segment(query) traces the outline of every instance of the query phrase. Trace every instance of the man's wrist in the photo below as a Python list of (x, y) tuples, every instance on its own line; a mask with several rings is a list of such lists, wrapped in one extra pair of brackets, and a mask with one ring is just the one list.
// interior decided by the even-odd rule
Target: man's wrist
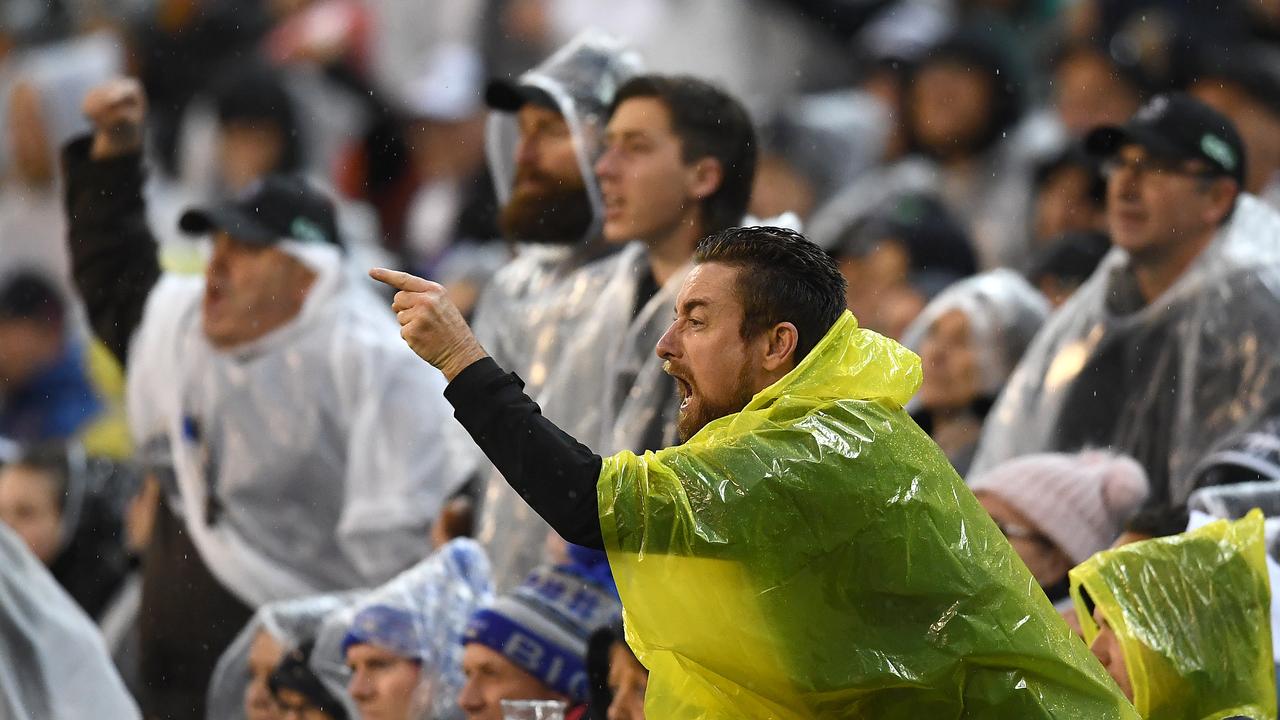
[(456, 353), (452, 353), (439, 367), (447, 382), (451, 382), (463, 371), (474, 363), (487, 357), (487, 353), (479, 343), (473, 340)]

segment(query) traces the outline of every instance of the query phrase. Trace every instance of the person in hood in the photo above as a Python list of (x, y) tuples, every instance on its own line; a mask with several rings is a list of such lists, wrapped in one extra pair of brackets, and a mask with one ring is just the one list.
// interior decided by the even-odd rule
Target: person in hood
[(617, 88), (641, 70), (640, 58), (617, 40), (598, 33), (587, 31), (515, 81), (495, 79), (486, 87), (485, 98), (491, 111), (486, 137), (489, 162), (500, 205), (500, 228), (515, 252), (515, 258), (497, 273), (479, 300), (474, 321), (480, 333), (508, 363), (530, 358), (534, 328), (542, 314), (533, 306), (538, 299), (551, 294), (548, 287), (599, 252), (598, 236), (603, 217), (603, 201), (592, 167), (600, 152), (607, 113)]
[(1005, 268), (962, 280), (943, 291), (924, 310), (903, 336), (903, 343), (920, 354), (925, 375), (919, 392), (909, 407), (915, 420), (938, 444), (961, 475), (966, 476), (988, 410), (1049, 313), (1049, 303), (1019, 275)]
[(313, 644), (307, 643), (286, 655), (270, 676), (268, 683), (282, 720), (347, 720), (348, 715), (342, 703), (326, 686), (310, 665)]
[(1108, 547), (1118, 538), (1127, 520), (1136, 512), (1148, 493), (1146, 475), (1133, 459), (1097, 450), (1072, 454), (1052, 453), (1025, 456), (1004, 463), (981, 475), (967, 479), (969, 486), (1056, 607), (1061, 610), (1070, 608), (1068, 570)]
[(464, 684), (462, 636), (473, 614), (494, 601), (490, 566), (480, 546), (470, 539), (457, 539), (445, 545), (426, 560), (364, 597), (353, 609), (354, 614), (344, 625), (340, 653), (348, 677), (345, 688), (361, 720), (445, 720), (462, 717), (456, 700)]
[(17, 460), (0, 467), (0, 520), (14, 530), (88, 615), (96, 619), (101, 617), (124, 579), (129, 565), (128, 556), (121, 538), (124, 523), (90, 475), (103, 469), (91, 467), (80, 446), (55, 444), (29, 448)]
[[(581, 393), (564, 386), (582, 366), (561, 361), (569, 344), (592, 340), (613, 344), (619, 340), (590, 327), (594, 311), (616, 307), (602, 299), (616, 273), (612, 265), (587, 266), (614, 249), (599, 240), (605, 208), (593, 166), (603, 149), (605, 126), (617, 89), (640, 71), (640, 59), (616, 39), (588, 31), (515, 81), (495, 80), (489, 83), (485, 98), (492, 110), (487, 137), (491, 170), (502, 205), (501, 224), (517, 255), (495, 274), (478, 301), (474, 314), (475, 331), (500, 359), (526, 379), (530, 390), (559, 421), (577, 416), (583, 428), (598, 420), (604, 380), (588, 380), (590, 389)], [(483, 486), (476, 533), (490, 555), (500, 590), (518, 583), (532, 568), (547, 562), (547, 527), (493, 472)], [(607, 369), (599, 364), (588, 369), (592, 378), (602, 375)]]
[(367, 286), (344, 271), (342, 247), (330, 199), (292, 176), (270, 176), (224, 204), (185, 213), (180, 227), (189, 234), (213, 236), (204, 278), (161, 274), (145, 217), (140, 146), (145, 100), (136, 81), (120, 80), (98, 87), (84, 101), (97, 131), (68, 145), (63, 155), (75, 277), (96, 334), (126, 367), (129, 417), (136, 447), (166, 484), (144, 570), (142, 668), (149, 714), (201, 714), (207, 680), (217, 658), (256, 607), (275, 600), (378, 584), (411, 565), (425, 553), (430, 526), (445, 501), (469, 478), (475, 463), (457, 451), (440, 377), (376, 330), (395, 327)]
[(314, 644), (326, 619), (348, 608), (356, 599), (358, 593), (335, 593), (274, 602), (261, 607), (219, 659), (209, 681), (206, 705), (208, 720), (281, 720), (281, 712), (273, 696), (270, 684), (271, 676), (290, 653), (308, 644)]
[(1255, 510), (1236, 522), (1219, 520), (1179, 535), (1133, 543), (1098, 554), (1069, 573), (1076, 612), (1092, 650), (1145, 720), (1203, 720), (1207, 718), (1276, 718), (1275, 670), (1272, 657), (1269, 583), (1261, 511)]
[(654, 717), (919, 717), (923, 710), (953, 717), (1134, 717), (1131, 709), (1042, 595), (1025, 591), (1035, 581), (940, 451), (910, 419), (902, 407), (920, 385), (919, 359), (894, 341), (861, 329), (844, 307), (844, 282), (830, 256), (800, 234), (775, 227), (732, 228), (701, 240), (675, 302), (675, 318), (655, 347), (680, 390), (676, 445), (639, 456), (627, 450), (603, 459), (552, 423), (482, 348), (438, 284), (377, 268), (371, 275), (399, 289), (394, 303), (406, 342), (450, 379), (447, 395), (459, 420), (520, 495), (568, 541), (606, 551), (624, 604), (630, 644), (650, 673), (645, 714)]
[(980, 472), (1015, 456), (1041, 452), (1073, 452), (1086, 447), (1103, 447), (1132, 456), (1145, 468), (1151, 485), (1150, 497), (1127, 529), (1144, 536), (1178, 533), (1186, 526), (1185, 503), (1194, 486), (1194, 467), (1215, 443), (1266, 416), (1280, 396), (1280, 325), (1280, 253), (1280, 215), (1251, 195), (1240, 193), (1247, 167), (1242, 142), (1230, 120), (1184, 94), (1158, 95), (1125, 125), (1100, 128), (1088, 137), (1085, 145), (1107, 162), (1107, 220), (1114, 247), (1091, 277), (1047, 323), (1031, 345), (990, 414), (973, 465)]
[[(674, 382), (662, 372), (662, 362), (650, 350), (668, 323), (667, 312), (690, 264), (696, 243), (706, 235), (740, 224), (748, 206), (756, 160), (755, 130), (743, 105), (713, 84), (688, 76), (640, 75), (623, 84), (615, 96), (604, 138), (604, 150), (594, 168), (605, 200), (603, 237), (621, 249), (574, 272), (561, 286), (567, 295), (557, 301), (554, 324), (540, 329), (540, 344), (531, 366), (545, 370), (546, 378), (531, 380), (526, 387), (548, 417), (585, 442), (608, 451), (660, 449), (674, 441), (677, 402)], [(501, 540), (491, 544), (494, 557), (507, 557), (514, 550), (543, 538), (550, 530), (500, 478), (493, 478), (501, 495), (490, 495), (481, 524), (505, 529)], [(504, 580), (514, 582), (533, 567), (535, 556), (504, 570)]]

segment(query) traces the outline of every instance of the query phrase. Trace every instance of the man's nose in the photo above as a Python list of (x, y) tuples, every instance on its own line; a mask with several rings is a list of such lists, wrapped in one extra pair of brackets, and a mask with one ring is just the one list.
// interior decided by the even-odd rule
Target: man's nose
[(673, 358), (678, 357), (678, 342), (676, 336), (676, 322), (672, 322), (657, 343), (655, 349), (657, 356), (664, 360), (668, 360)]
[(602, 179), (607, 177), (611, 178), (615, 176), (616, 164), (615, 151), (609, 147), (607, 145), (594, 166), (596, 174)]
[(470, 713), (478, 712), (483, 709), (484, 704), (482, 695), (478, 692), (473, 682), (469, 679), (464, 685), (458, 696), (458, 704), (465, 712)]

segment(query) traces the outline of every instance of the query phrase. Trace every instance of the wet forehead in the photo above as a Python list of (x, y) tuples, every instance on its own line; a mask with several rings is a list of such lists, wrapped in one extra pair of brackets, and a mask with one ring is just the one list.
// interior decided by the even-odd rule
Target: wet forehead
[(660, 100), (650, 97), (637, 97), (626, 100), (618, 107), (609, 121), (606, 135), (613, 140), (634, 135), (656, 136), (671, 135), (672, 131), (670, 114), (665, 105)]
[(739, 270), (732, 266), (716, 262), (697, 264), (686, 277), (676, 300), (676, 313), (685, 312), (694, 307), (705, 307), (714, 311), (721, 311), (740, 308), (740, 301), (737, 294), (737, 277)]

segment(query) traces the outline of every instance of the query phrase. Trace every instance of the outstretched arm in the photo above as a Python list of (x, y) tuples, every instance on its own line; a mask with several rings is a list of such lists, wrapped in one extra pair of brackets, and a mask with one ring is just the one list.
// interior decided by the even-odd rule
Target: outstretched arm
[(450, 383), (444, 395), (455, 408), (455, 416), (507, 481), (566, 541), (603, 550), (596, 490), (602, 459), (540, 414), (540, 408), (525, 394), (519, 378), (502, 370), (485, 352), (454, 305), (448, 299), (443, 286), (405, 273), (379, 269), (370, 272), (372, 277), (397, 289), (393, 305), (402, 328), (401, 334), (411, 348), (426, 361), (439, 369)]
[(93, 331), (123, 364), (132, 333), (140, 323), (147, 297), (160, 275), (155, 242), (147, 226), (142, 189), (141, 135), (146, 101), (136, 80), (114, 80), (91, 91), (84, 102), (84, 111), (95, 126), (94, 135), (71, 142), (64, 150), (65, 203), (73, 276), (85, 304)]

